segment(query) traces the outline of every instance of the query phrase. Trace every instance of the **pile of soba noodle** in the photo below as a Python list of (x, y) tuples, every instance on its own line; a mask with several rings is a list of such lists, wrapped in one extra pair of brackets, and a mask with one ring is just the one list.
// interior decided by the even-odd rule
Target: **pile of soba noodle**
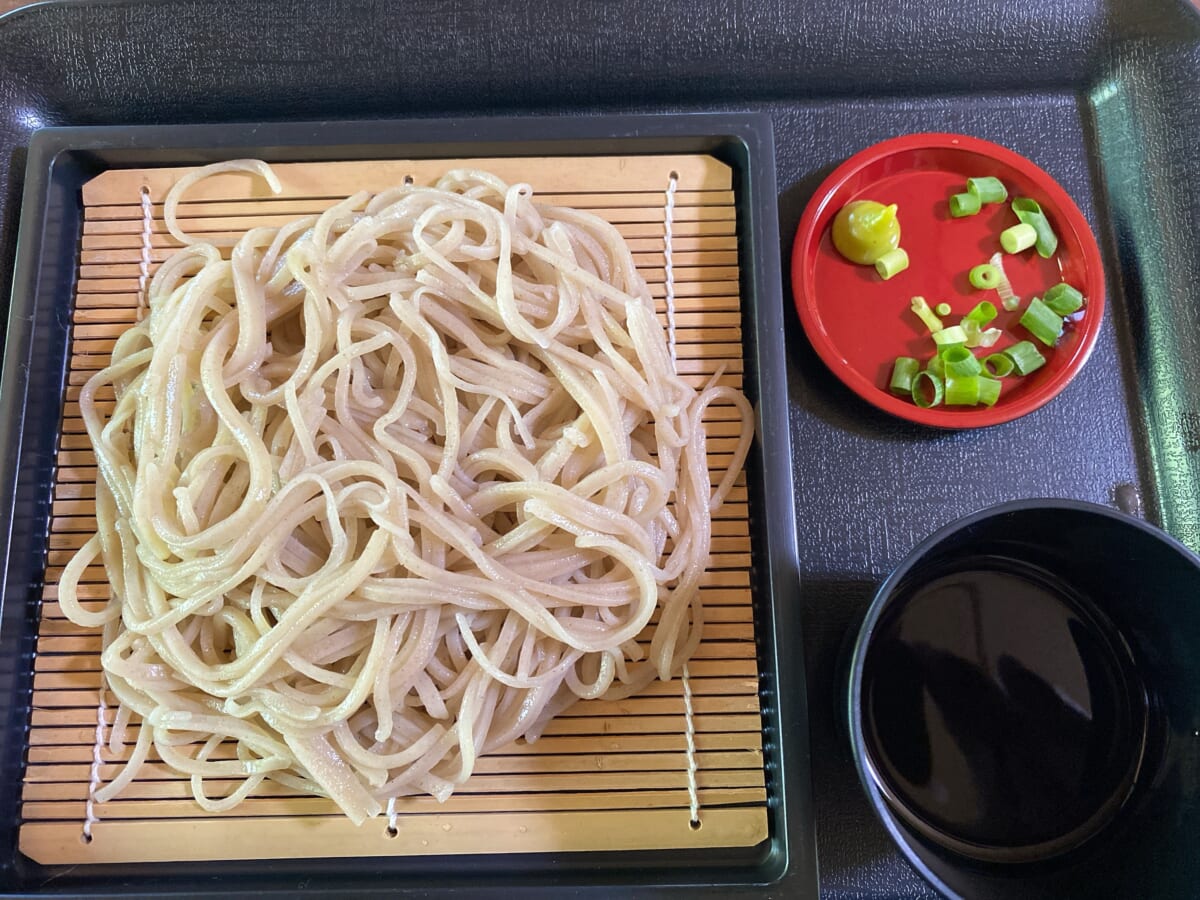
[[(121, 703), (111, 740), (119, 748), (133, 715), (143, 722), (129, 764), (94, 797), (111, 799), (135, 777), (152, 746), (167, 765), (190, 776), (195, 799), (208, 811), (230, 809), (266, 780), (330, 798), (356, 823), (378, 814), (387, 799), (424, 791), (442, 800), (469, 778), (478, 756), (523, 736), (535, 740), (551, 718), (582, 698), (621, 698), (678, 673), (701, 639), (700, 583), (709, 556), (711, 515), (733, 483), (750, 442), (750, 410), (740, 393), (713, 384), (698, 392), (678, 376), (648, 291), (617, 229), (588, 213), (534, 204), (530, 189), (478, 171), (450, 171), (434, 188), (409, 185), (343, 200), (317, 216), (245, 232), (224, 260), (216, 242), (186, 236), (174, 221), (181, 193), (201, 178), (228, 169), (255, 172), (280, 189), (265, 163), (237, 161), (199, 170), (178, 183), (165, 204), (169, 230), (187, 246), (166, 260), (148, 285), (149, 316), (119, 337), (110, 364), (85, 386), (80, 403), (99, 466), (96, 532), (63, 573), (61, 607), (78, 624), (103, 627), (104, 676)], [(707, 468), (702, 414), (717, 399), (737, 405), (744, 426), (733, 466), (714, 491)], [(99, 555), (111, 582), (113, 599), (98, 611), (79, 605), (76, 583)], [(96, 397), (109, 384), (117, 401), (107, 417)], [(238, 784), (208, 797), (205, 778)]]

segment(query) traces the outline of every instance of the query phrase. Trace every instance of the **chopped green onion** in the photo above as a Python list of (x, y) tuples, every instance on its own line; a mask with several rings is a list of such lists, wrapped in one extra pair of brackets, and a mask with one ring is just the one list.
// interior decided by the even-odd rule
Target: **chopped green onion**
[(956, 346), (945, 350), (941, 355), (948, 376), (964, 377), (978, 375), (981, 370), (980, 362), (971, 351), (964, 346)]
[(933, 333), (933, 338), (940, 354), (953, 347), (957, 346), (961, 346), (965, 347), (966, 341), (966, 336), (965, 332), (961, 326), (951, 326)]
[(915, 358), (907, 357), (898, 357), (895, 361), (889, 387), (892, 392), (901, 395), (911, 395), (913, 381), (920, 369), (920, 364)]
[(941, 320), (936, 317), (924, 297), (918, 296), (914, 296), (911, 301), (911, 308), (931, 332), (936, 332), (940, 331), (945, 327)]
[(976, 305), (967, 315), (965, 319), (976, 323), (980, 326), (987, 324), (997, 317), (998, 312), (994, 304), (985, 300)]
[(985, 372), (990, 376), (994, 378), (1002, 378), (1011, 374), (1014, 370), (1014, 363), (1012, 359), (1004, 353), (993, 353), (986, 357), (982, 361), (982, 366)]
[(988, 176), (976, 178), (967, 178), (967, 184), (968, 192), (974, 195), (983, 203), (996, 203), (1005, 201), (1008, 196), (1006, 188), (998, 178)]
[(988, 264), (981, 264), (972, 268), (968, 274), (969, 283), (975, 288), (981, 290), (995, 289), (999, 283), (1000, 273), (994, 265)]
[(994, 327), (985, 330), (981, 333), (978, 346), (988, 348), (992, 347), (996, 344), (1003, 333), (999, 328)]
[(958, 218), (972, 216), (978, 213), (981, 208), (981, 202), (977, 195), (968, 192), (953, 195), (949, 202), (949, 210), (952, 217)]
[(886, 252), (875, 261), (876, 270), (883, 280), (888, 280), (908, 268), (909, 264), (908, 252), (898, 247)]
[(971, 348), (979, 346), (981, 338), (981, 329), (979, 323), (968, 318), (964, 318), (960, 324), (966, 335), (966, 347)]
[(999, 398), (1001, 390), (1001, 382), (995, 379), (981, 376), (977, 378), (978, 384), (978, 402), (990, 407), (994, 406)]
[(1040, 341), (1047, 346), (1053, 346), (1061, 335), (1063, 330), (1063, 319), (1038, 298), (1034, 297), (1019, 320), (1019, 324), (1023, 326)]
[(937, 352), (930, 360), (926, 367), (927, 371), (935, 375), (941, 379), (945, 378), (945, 363), (941, 354)]
[(927, 370), (919, 373), (913, 380), (911, 395), (914, 403), (921, 408), (931, 408), (942, 402), (944, 393), (942, 380), (936, 375)]
[(1068, 316), (1080, 309), (1083, 305), (1083, 294), (1067, 282), (1062, 282), (1053, 286), (1045, 293), (1043, 300), (1048, 307), (1061, 316)]
[(947, 405), (974, 405), (978, 403), (980, 395), (979, 384), (980, 379), (976, 376), (955, 377), (948, 374), (945, 380), (944, 398)]
[(951, 311), (951, 307), (949, 303), (943, 302), (938, 304), (934, 307), (935, 313), (939, 316), (945, 316), (949, 315)]
[(1036, 245), (1038, 237), (1038, 231), (1031, 225), (1023, 223), (1006, 228), (1001, 234), (1000, 241), (1003, 250), (1010, 254), (1016, 254)]
[(1003, 352), (1012, 361), (1014, 368), (1018, 375), (1027, 375), (1042, 367), (1047, 362), (1035, 345), (1029, 341), (1020, 341)]
[(1039, 204), (1030, 198), (1015, 198), (1011, 205), (1013, 211), (1021, 223), (1033, 227), (1036, 233), (1036, 249), (1039, 255), (1046, 259), (1052, 257), (1058, 245), (1058, 240)]
[(1015, 296), (1003, 267), (1003, 253), (997, 252), (990, 258), (989, 263), (997, 268), (999, 275), (999, 281), (996, 287), (996, 291), (1002, 303), (1003, 308), (1007, 311), (1014, 311), (1019, 306), (1019, 298)]

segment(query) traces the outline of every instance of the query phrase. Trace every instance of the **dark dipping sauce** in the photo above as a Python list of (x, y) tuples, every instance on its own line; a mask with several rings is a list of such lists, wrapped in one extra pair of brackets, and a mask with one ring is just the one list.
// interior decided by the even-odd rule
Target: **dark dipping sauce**
[(1045, 571), (1004, 558), (987, 556), (916, 572), (888, 605), (871, 639), (863, 671), (863, 726), (868, 758), (877, 782), (898, 814), (938, 843), (979, 859), (1019, 862), (1051, 856), (1077, 847), (1111, 820), (1133, 788), (1147, 732), (1147, 701), (1127, 645), (1091, 603)]

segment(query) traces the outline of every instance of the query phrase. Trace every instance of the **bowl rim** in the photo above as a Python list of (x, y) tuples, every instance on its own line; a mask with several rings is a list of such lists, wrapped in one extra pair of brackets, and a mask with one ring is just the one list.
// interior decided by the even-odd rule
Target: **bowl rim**
[(870, 771), (861, 721), (862, 703), (861, 697), (863, 666), (867, 649), (890, 598), (899, 584), (928, 553), (948, 538), (982, 521), (1013, 513), (1034, 510), (1057, 511), (1065, 510), (1093, 515), (1139, 531), (1179, 553), (1194, 568), (1200, 573), (1200, 556), (1162, 528), (1118, 509), (1092, 502), (1063, 498), (1031, 498), (1004, 502), (975, 511), (945, 524), (915, 545), (880, 585), (876, 591), (855, 637), (848, 664), (848, 676), (843, 697), (851, 752), (857, 774), (873, 811), (907, 861), (938, 891), (948, 898), (961, 896), (939, 877), (914, 849), (913, 843), (927, 843), (903, 826), (898, 815), (892, 811)]

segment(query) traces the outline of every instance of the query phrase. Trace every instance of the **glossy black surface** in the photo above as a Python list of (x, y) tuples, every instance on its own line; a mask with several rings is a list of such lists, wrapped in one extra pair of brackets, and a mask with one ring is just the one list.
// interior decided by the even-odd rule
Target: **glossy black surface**
[[(1200, 832), (1200, 691), (1200, 556), (1141, 520), (1101, 505), (1065, 500), (1020, 500), (967, 515), (920, 542), (880, 587), (847, 658), (845, 706), (861, 782), (877, 814), (913, 864), (946, 894), (982, 900), (1070, 900), (1101, 897), (1191, 897), (1200, 878), (1200, 860), (1193, 851)], [(947, 793), (931, 811), (944, 829), (935, 836), (931, 822), (904, 815), (871, 767), (870, 683), (903, 705), (906, 684), (924, 689), (922, 708), (940, 757), (924, 780), (911, 752), (897, 752), (895, 739), (913, 736), (912, 718), (874, 723), (889, 732), (893, 760), (926, 785), (936, 777)], [(886, 653), (902, 633), (910, 661), (872, 671), (877, 639)], [(951, 741), (968, 753), (973, 779), (953, 770)], [(968, 839), (1010, 842), (1008, 846), (962, 846), (947, 838), (952, 829)], [(1010, 841), (1031, 830), (1050, 843), (1015, 848)], [(935, 794), (916, 789), (909, 796), (922, 803)], [(973, 662), (987, 656), (987, 678)], [(1006, 732), (1024, 728), (1025, 741)]]
[[(870, 810), (840, 729), (837, 660), (847, 632), (857, 628), (880, 581), (932, 530), (966, 512), (1014, 498), (1045, 495), (1124, 503), (1200, 547), (1200, 396), (1189, 369), (1200, 355), (1200, 323), (1194, 293), (1200, 274), (1196, 211), (1200, 208), (1200, 27), (1186, 0), (873, 0), (668, 0), (664, 2), (565, 0), (546, 6), (515, 0), (436, 0), (390, 4), (373, 0), (92, 0), (34, 8), (0, 20), (0, 307), (9, 283), (26, 149), (33, 130), (44, 125), (217, 122), (547, 113), (586, 117), (598, 112), (756, 110), (770, 114), (775, 132), (781, 245), (786, 253), (804, 205), (830, 168), (874, 141), (911, 131), (957, 130), (997, 141), (1033, 159), (1066, 187), (1088, 218), (1106, 255), (1110, 308), (1093, 360), (1060, 398), (1024, 420), (968, 434), (935, 433), (891, 420), (854, 398), (822, 365), (803, 337), (784, 289), (789, 417), (796, 473), (804, 626), (822, 892), (833, 898), (933, 897), (935, 892), (904, 860)], [(21, 691), (31, 663), (27, 607), (9, 603), (0, 614), (0, 807), (13, 808), (25, 710), (5, 704)], [(304, 872), (239, 865), (149, 883), (194, 891), (274, 886), (280, 892), (376, 883), (381, 874), (368, 865)], [(1138, 896), (1193, 896), (1195, 881), (1157, 866), (1147, 870)], [(46, 891), (96, 890), (99, 884), (77, 872), (55, 874)], [(1195, 751), (1175, 782), (1178, 790), (1200, 794), (1200, 754)], [(147, 881), (130, 872), (106, 875), (109, 890), (145, 888)], [(414, 877), (388, 880), (388, 888), (421, 891)], [(759, 889), (758, 896), (791, 897), (786, 885)], [(1181, 602), (1174, 617), (1195, 614)]]
[(972, 857), (1005, 861), (1036, 859), (1075, 848), (1109, 823), (1130, 793), (1141, 760), (1147, 716), (1145, 695), (1128, 649), (1090, 602), (1052, 574), (1005, 557), (969, 557), (911, 575), (909, 586), (897, 594), (878, 626), (865, 661), (862, 690), (866, 747), (875, 772), (897, 811), (924, 835)]

